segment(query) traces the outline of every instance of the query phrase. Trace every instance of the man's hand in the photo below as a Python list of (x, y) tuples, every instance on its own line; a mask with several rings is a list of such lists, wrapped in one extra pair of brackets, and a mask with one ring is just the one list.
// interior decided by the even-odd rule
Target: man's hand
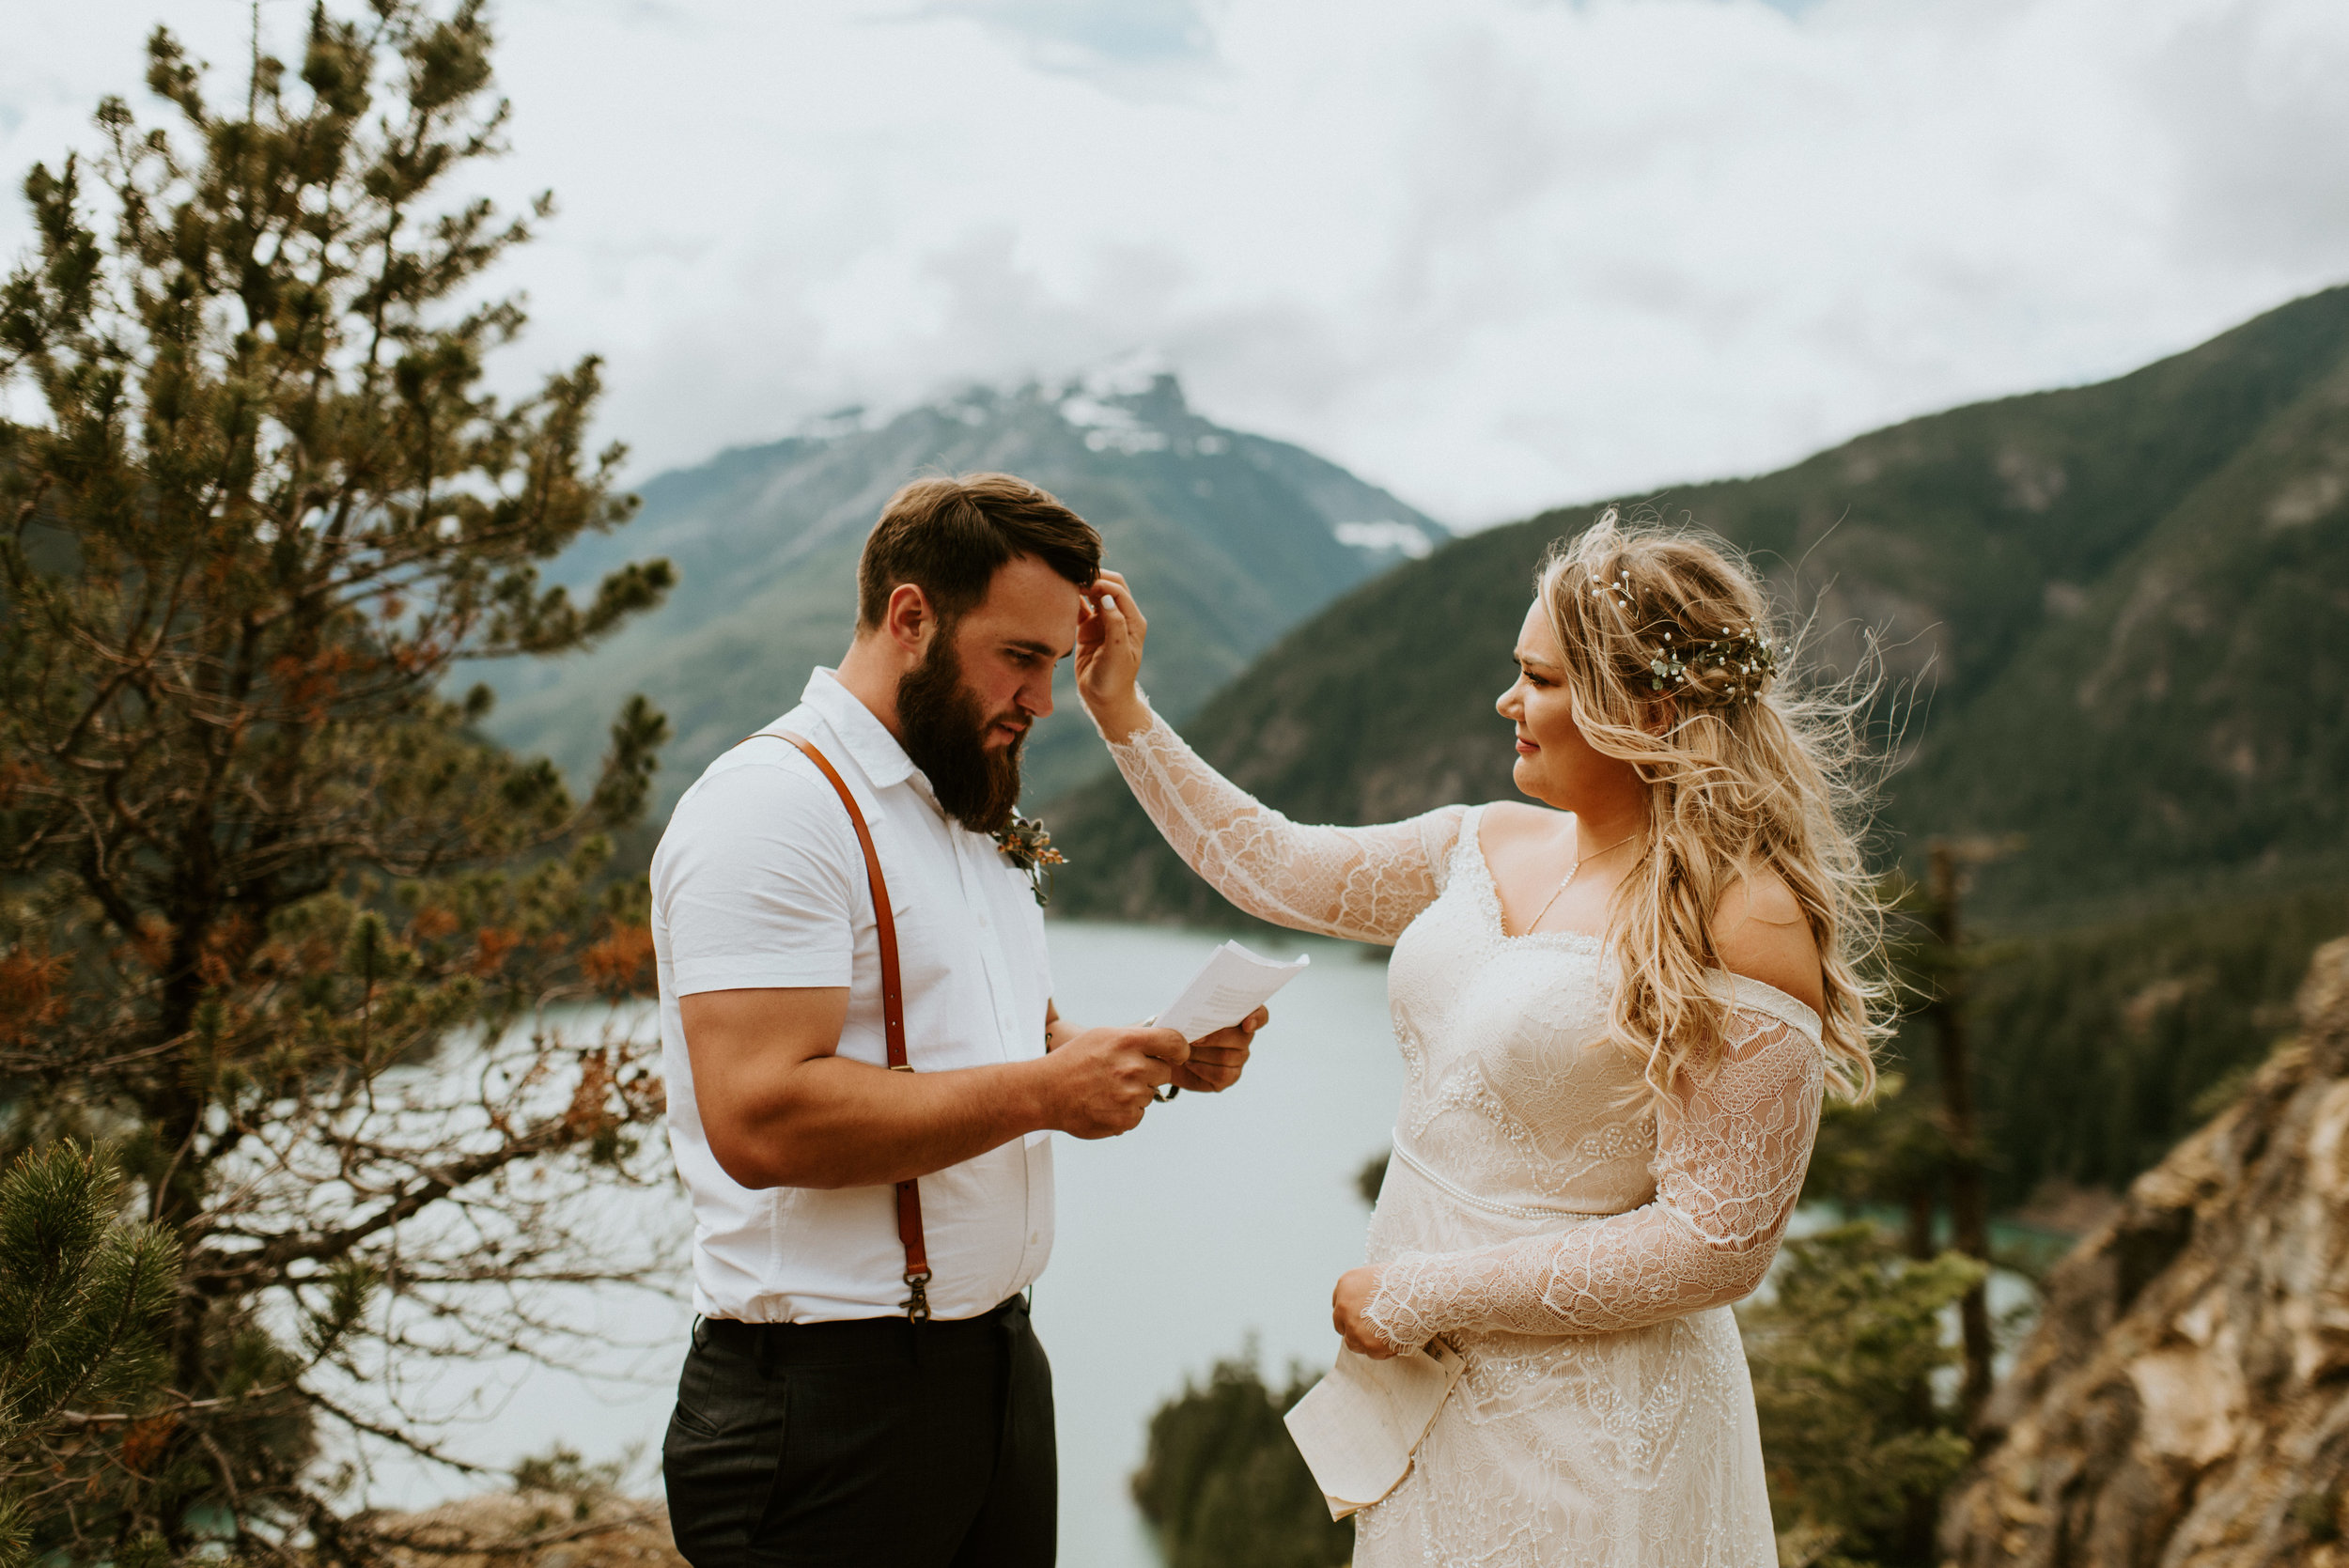
[(1218, 1093), (1237, 1082), (1250, 1058), (1254, 1033), (1268, 1022), (1268, 1009), (1262, 1005), (1237, 1025), (1211, 1033), (1190, 1044), (1189, 1058), (1170, 1080), (1178, 1088), (1204, 1093)]
[(1082, 1139), (1097, 1140), (1124, 1134), (1138, 1125), (1159, 1086), (1174, 1081), (1193, 1052), (1176, 1031), (1140, 1027), (1110, 1028), (1086, 1030), (1060, 1043), (1037, 1064), (1050, 1074), (1047, 1126)]
[(1372, 1358), (1390, 1358), (1401, 1353), (1401, 1348), (1388, 1342), (1364, 1314), (1376, 1296), (1379, 1272), (1376, 1267), (1361, 1266), (1342, 1275), (1333, 1291), (1333, 1326), (1348, 1348)]

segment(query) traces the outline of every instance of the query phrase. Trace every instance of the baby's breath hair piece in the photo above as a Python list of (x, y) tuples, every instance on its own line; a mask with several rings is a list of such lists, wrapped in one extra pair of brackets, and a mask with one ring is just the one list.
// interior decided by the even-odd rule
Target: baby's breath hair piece
[[(1779, 653), (1765, 632), (1748, 625), (1732, 637), (1698, 641), (1677, 639), (1670, 628), (1663, 631), (1664, 642), (1649, 663), (1651, 688), (1657, 692), (1701, 696), (1729, 706), (1753, 702), (1779, 671)], [(1693, 678), (1717, 671), (1731, 677), (1725, 685), (1708, 691), (1695, 685)]]
[[(1618, 611), (1631, 633), (1641, 642), (1660, 634), (1646, 663), (1650, 691), (1709, 706), (1736, 706), (1755, 701), (1779, 672), (1781, 657), (1765, 626), (1758, 623), (1739, 624), (1731, 634), (1710, 638), (1684, 637), (1668, 620), (1657, 633), (1653, 630), (1655, 617), (1641, 615), (1629, 567), (1621, 567), (1611, 578), (1593, 578), (1588, 590), (1595, 599)], [(1728, 678), (1718, 682), (1705, 678), (1719, 675)]]

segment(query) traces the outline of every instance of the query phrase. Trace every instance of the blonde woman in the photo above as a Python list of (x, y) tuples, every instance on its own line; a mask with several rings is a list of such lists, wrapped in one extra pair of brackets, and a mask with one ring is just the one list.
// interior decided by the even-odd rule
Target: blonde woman
[(1590, 1564), (1614, 1568), (1768, 1568), (1777, 1561), (1750, 1382), (1730, 1305), (1761, 1282), (1800, 1192), (1825, 1088), (1865, 1094), (1881, 996), (1866, 977), (1881, 922), (1856, 845), (1847, 710), (1793, 696), (1766, 598), (1742, 565), (1697, 534), (1625, 526), (1613, 514), (1549, 552), (1516, 644), (1517, 677), (1496, 705), (1516, 734), (1515, 784), (1540, 805), (1450, 806), (1383, 827), (1294, 825), (1213, 771), (1151, 712), (1137, 684), (1145, 624), (1123, 579), (1104, 572), (1078, 644), (1078, 688), (1136, 797), (1184, 860), (1244, 910), (1296, 929), (1393, 945), (1390, 1004), (1408, 1079), (1364, 1265), (1336, 1281), (1332, 1316), (1347, 1345), (1384, 1358), (1443, 1337), (1468, 1363), (1400, 1487), (1359, 1517), (1358, 1567)]

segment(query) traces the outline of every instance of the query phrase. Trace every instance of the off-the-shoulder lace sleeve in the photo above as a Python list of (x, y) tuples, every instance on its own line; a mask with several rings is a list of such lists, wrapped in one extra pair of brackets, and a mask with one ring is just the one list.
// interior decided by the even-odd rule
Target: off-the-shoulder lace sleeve
[(1367, 942), (1392, 944), (1415, 916), (1439, 895), (1464, 811), (1455, 805), (1393, 824), (1359, 828), (1299, 825), (1259, 802), (1201, 760), (1161, 719), (1109, 748), (1138, 801), (1180, 857), (1234, 904), (1252, 914), (1283, 925)]
[(1741, 1006), (1731, 1013), (1732, 1052), (1696, 1089), (1664, 1097), (1657, 1109), (1657, 1197), (1640, 1209), (1488, 1249), (1445, 1254), (1408, 1254), (1383, 1268), (1366, 1318), (1397, 1347), (1412, 1348), (1453, 1329), (1496, 1329), (1535, 1334), (1589, 1334), (1635, 1328), (1742, 1298), (1759, 1285), (1799, 1197), (1818, 1125), (1825, 1072), (1821, 1049), (1809, 1035), (1766, 1012)]

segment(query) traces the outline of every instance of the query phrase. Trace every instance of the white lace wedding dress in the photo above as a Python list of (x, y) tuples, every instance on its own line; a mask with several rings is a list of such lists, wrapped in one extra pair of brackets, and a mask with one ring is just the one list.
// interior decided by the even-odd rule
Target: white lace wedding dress
[(1389, 1171), (1369, 1232), (1368, 1261), (1384, 1268), (1369, 1317), (1391, 1341), (1411, 1347), (1442, 1334), (1467, 1366), (1400, 1487), (1360, 1516), (1356, 1567), (1772, 1568), (1777, 1560), (1750, 1380), (1730, 1304), (1760, 1282), (1797, 1200), (1816, 1128), (1824, 1078), (1817, 1019), (1806, 1006), (1766, 985), (1721, 974), (1734, 1007), (1730, 1059), (1695, 1089), (1651, 1105), (1637, 1062), (1606, 1042), (1608, 970), (1598, 938), (1570, 932), (1508, 936), (1476, 830), (1482, 810), (1450, 807), (1384, 827), (1347, 829), (1294, 825), (1209, 769), (1161, 721), (1111, 750), (1138, 799), (1182, 858), (1237, 906), (1285, 926), (1393, 946), (1389, 995), (1407, 1079)]

